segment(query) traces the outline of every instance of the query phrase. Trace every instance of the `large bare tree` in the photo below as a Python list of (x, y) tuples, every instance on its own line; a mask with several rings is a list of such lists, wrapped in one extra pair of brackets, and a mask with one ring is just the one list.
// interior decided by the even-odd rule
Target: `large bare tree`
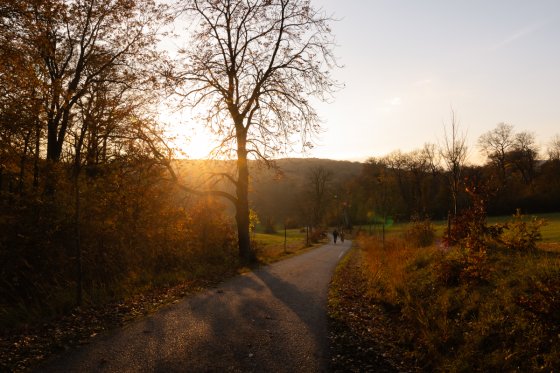
[(183, 51), (184, 63), (169, 75), (178, 84), (177, 92), (185, 98), (184, 102), (202, 112), (201, 119), (221, 139), (220, 152), (237, 160), (236, 174), (226, 177), (234, 184), (235, 194), (226, 197), (235, 204), (240, 256), (248, 261), (254, 259), (249, 233), (249, 203), (248, 196), (249, 180), (248, 159), (252, 157), (267, 161), (272, 156), (292, 149), (298, 143), (311, 147), (314, 134), (320, 132), (320, 121), (309, 98), (328, 99), (337, 86), (329, 73), (336, 64), (333, 54), (334, 43), (329, 24), (331, 19), (311, 6), (309, 0), (187, 0), (180, 3), (189, 18), (192, 34), (187, 48)]

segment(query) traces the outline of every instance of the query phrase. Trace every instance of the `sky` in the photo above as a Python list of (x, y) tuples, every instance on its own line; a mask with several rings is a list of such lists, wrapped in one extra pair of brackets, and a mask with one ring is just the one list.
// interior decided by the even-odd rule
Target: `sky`
[(516, 132), (533, 131), (543, 150), (553, 136), (560, 133), (560, 1), (517, 0), (315, 0), (314, 4), (340, 20), (332, 25), (338, 46), (336, 51), (343, 68), (335, 73), (336, 78), (345, 84), (345, 88), (337, 94), (335, 102), (318, 106), (326, 131), (312, 153), (315, 157), (356, 160), (385, 155), (395, 150), (410, 151), (422, 147), (424, 143), (442, 143), (444, 139), (444, 126), (449, 125), (452, 107), (469, 145), (471, 162), (481, 161), (476, 144), (478, 137), (502, 122), (512, 124)]
[[(343, 68), (333, 71), (333, 76), (346, 87), (336, 93), (334, 102), (316, 104), (324, 129), (314, 148), (306, 155), (310, 157), (363, 161), (370, 157), (380, 157), (398, 149), (405, 152), (421, 148), (426, 143), (442, 144), (444, 140), (444, 127), (449, 125), (452, 108), (469, 146), (469, 158), (472, 163), (479, 163), (483, 160), (476, 145), (478, 137), (503, 122), (513, 125), (516, 132), (532, 131), (543, 151), (553, 136), (560, 133), (560, 0), (312, 0), (312, 5), (339, 20), (331, 24), (337, 43), (335, 53)], [(192, 146), (190, 156), (194, 158), (205, 156)], [(192, 142), (204, 144), (204, 134)]]

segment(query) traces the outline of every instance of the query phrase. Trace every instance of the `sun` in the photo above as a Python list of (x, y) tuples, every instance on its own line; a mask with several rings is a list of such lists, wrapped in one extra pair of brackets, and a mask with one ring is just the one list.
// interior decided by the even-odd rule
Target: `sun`
[(206, 128), (202, 125), (195, 122), (182, 113), (170, 113), (167, 111), (162, 111), (159, 116), (159, 121), (164, 127), (164, 132), (169, 144), (176, 152), (175, 157), (179, 158), (198, 159), (208, 159), (212, 150), (219, 144), (218, 139)]
[(167, 130), (171, 145), (177, 150), (177, 155), (179, 158), (200, 159), (208, 159), (212, 150), (218, 145), (216, 138), (208, 130), (202, 126), (197, 128), (184, 124), (182, 125), (173, 125)]

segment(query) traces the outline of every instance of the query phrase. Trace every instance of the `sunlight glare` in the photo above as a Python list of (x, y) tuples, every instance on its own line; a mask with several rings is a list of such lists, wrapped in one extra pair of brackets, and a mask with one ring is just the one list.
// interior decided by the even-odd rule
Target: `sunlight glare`
[(160, 122), (165, 125), (165, 134), (169, 140), (169, 144), (177, 151), (175, 157), (179, 158), (198, 159), (208, 159), (209, 155), (213, 148), (217, 146), (218, 142), (215, 136), (207, 129), (203, 126), (198, 124), (191, 120), (185, 120), (184, 116), (179, 113), (174, 113), (162, 112), (159, 117)]

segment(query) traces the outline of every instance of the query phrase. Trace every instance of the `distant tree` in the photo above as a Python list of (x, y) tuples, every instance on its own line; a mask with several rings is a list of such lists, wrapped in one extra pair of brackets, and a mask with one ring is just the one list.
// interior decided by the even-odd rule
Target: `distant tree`
[(507, 169), (508, 166), (507, 161), (508, 161), (507, 156), (508, 152), (513, 149), (516, 140), (512, 125), (502, 122), (497, 125), (495, 129), (485, 133), (478, 138), (478, 145), (484, 155), (488, 157), (498, 170), (498, 175), (502, 185), (501, 186), (505, 186)]
[(535, 175), (535, 168), (539, 150), (535, 140), (535, 134), (528, 132), (521, 132), (515, 135), (515, 142), (512, 150), (507, 156), (520, 174), (523, 180), (527, 185), (531, 185)]
[(386, 163), (386, 157), (381, 158), (371, 158), (367, 160), (363, 166), (362, 174), (359, 177), (359, 181), (358, 185), (364, 197), (364, 201), (360, 201), (368, 208), (365, 213), (367, 222), (371, 224), (374, 223), (385, 222), (389, 215), (401, 213), (406, 213), (406, 207), (402, 202), (402, 197), (393, 172), (391, 171)]
[(466, 135), (459, 132), (460, 128), (459, 122), (453, 109), (451, 109), (451, 119), (448, 130), (444, 125), (444, 142), (440, 149), (441, 156), (446, 166), (447, 170), (451, 194), (452, 200), (452, 211), (455, 217), (457, 215), (458, 197), (461, 185), (462, 173), (466, 160), (467, 154)]
[(324, 219), (326, 210), (332, 201), (331, 184), (333, 177), (333, 173), (322, 166), (317, 166), (310, 169), (308, 173), (307, 188), (306, 193), (308, 202), (310, 205), (311, 226), (316, 227), (322, 224)]
[[(394, 181), (395, 190), (392, 192), (397, 194), (404, 204), (404, 213), (409, 214), (412, 204), (412, 195), (409, 189), (410, 185), (407, 180), (407, 171), (409, 160), (408, 155), (399, 150), (392, 152), (379, 160), (386, 168), (388, 172), (384, 178), (383, 176), (383, 184), (385, 189), (386, 186)], [(386, 190), (382, 192), (386, 196)]]
[(426, 143), (422, 149), (422, 155), (426, 160), (427, 166), (430, 173), (434, 176), (438, 174), (440, 170), (440, 154), (437, 149), (437, 145), (432, 143)]
[(430, 183), (430, 188), (425, 188), (427, 181), (431, 179), (432, 181), (436, 166), (431, 162), (435, 161), (428, 145), (423, 148), (415, 150), (409, 153), (409, 168), (411, 175), (412, 188), (415, 201), (414, 202), (414, 210), (412, 210), (410, 216), (425, 216), (428, 212), (430, 208), (429, 204), (431, 200), (430, 191), (434, 185)]
[(309, 0), (191, 0), (183, 8), (191, 17), (193, 35), (183, 53), (185, 61), (181, 68), (169, 70), (168, 75), (188, 104), (204, 113), (201, 118), (212, 131), (221, 137), (221, 144), (217, 151), (237, 159), (237, 173), (226, 178), (235, 185), (236, 194), (226, 197), (235, 205), (240, 257), (253, 261), (254, 255), (249, 238), (249, 179), (248, 160), (249, 156), (266, 161), (274, 154), (290, 149), (294, 144), (294, 135), (298, 136), (304, 147), (311, 146), (310, 140), (320, 129), (318, 117), (308, 96), (326, 100), (336, 87), (329, 71), (336, 64), (332, 51), (334, 45), (329, 26), (330, 19), (312, 7)]
[(560, 135), (556, 134), (551, 140), (548, 146), (548, 147), (547, 151), (549, 160), (551, 160), (560, 161)]
[(543, 211), (548, 211), (555, 212), (560, 211), (560, 193), (557, 192), (560, 190), (560, 135), (557, 135), (551, 139), (547, 148), (548, 160), (542, 163), (538, 170), (535, 183), (534, 193), (537, 199), (541, 201), (540, 208)]

